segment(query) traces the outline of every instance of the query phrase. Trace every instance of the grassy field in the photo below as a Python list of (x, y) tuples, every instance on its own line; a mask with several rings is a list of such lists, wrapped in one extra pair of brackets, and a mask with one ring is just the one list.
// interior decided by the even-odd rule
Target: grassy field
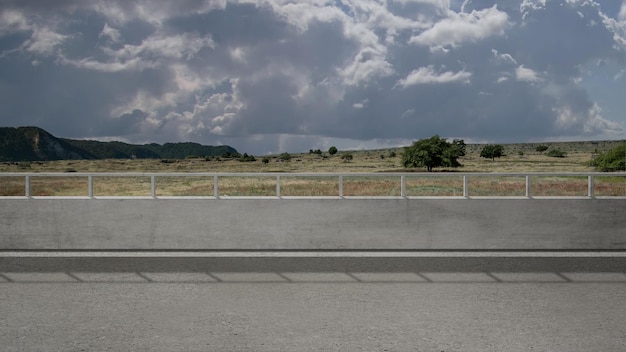
[[(577, 142), (541, 143), (552, 149), (560, 149), (568, 154), (563, 158), (550, 157), (535, 150), (538, 144), (505, 144), (505, 156), (494, 161), (479, 157), (482, 145), (467, 145), (467, 155), (461, 158), (462, 167), (451, 169), (435, 169), (435, 174), (426, 174), (424, 169), (404, 169), (401, 164), (402, 148), (381, 150), (355, 151), (340, 151), (334, 156), (311, 154), (292, 154), (291, 161), (283, 161), (277, 156), (267, 156), (269, 163), (262, 163), (263, 156), (258, 156), (255, 162), (241, 162), (235, 159), (211, 158), (191, 158), (179, 160), (139, 159), (131, 160), (70, 160), (47, 162), (0, 163), (0, 172), (21, 173), (63, 172), (69, 177), (32, 177), (30, 194), (40, 196), (83, 196), (88, 193), (86, 177), (72, 177), (74, 172), (134, 172), (165, 173), (169, 172), (244, 173), (272, 172), (283, 173), (321, 173), (325, 172), (354, 173), (402, 172), (415, 171), (406, 179), (406, 196), (463, 196), (463, 181), (461, 176), (432, 177), (441, 171), (454, 172), (520, 173), (533, 172), (589, 172), (596, 171), (587, 164), (594, 156), (623, 142), (617, 141), (599, 142)], [(285, 175), (281, 177), (280, 192), (282, 196), (336, 196), (340, 190), (337, 177), (301, 177)], [(399, 177), (359, 177), (346, 175), (343, 181), (343, 194), (347, 196), (400, 196), (401, 188)], [(219, 196), (276, 196), (276, 177), (227, 177), (219, 177)], [(213, 196), (214, 179), (205, 177), (164, 177), (157, 177), (156, 196)], [(94, 195), (99, 196), (149, 196), (151, 192), (150, 177), (94, 177)], [(523, 196), (525, 192), (525, 179), (521, 177), (477, 177), (470, 177), (468, 190), (471, 196)], [(533, 196), (587, 196), (587, 179), (583, 177), (547, 177), (533, 176), (531, 183)], [(626, 176), (602, 176), (595, 179), (595, 193), (599, 196), (626, 196)], [(23, 177), (1, 177), (0, 182), (0, 196), (24, 196), (25, 182)], [(345, 153), (352, 154), (353, 160), (345, 161), (341, 156)]]

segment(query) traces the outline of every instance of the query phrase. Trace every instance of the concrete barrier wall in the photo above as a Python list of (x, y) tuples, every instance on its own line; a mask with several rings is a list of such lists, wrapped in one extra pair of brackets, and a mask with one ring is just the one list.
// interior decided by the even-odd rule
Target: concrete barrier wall
[(142, 199), (0, 199), (0, 249), (363, 249), (425, 249), (626, 249), (626, 201), (622, 199), (305, 199), (235, 199), (231, 200), (169, 199), (150, 200)]

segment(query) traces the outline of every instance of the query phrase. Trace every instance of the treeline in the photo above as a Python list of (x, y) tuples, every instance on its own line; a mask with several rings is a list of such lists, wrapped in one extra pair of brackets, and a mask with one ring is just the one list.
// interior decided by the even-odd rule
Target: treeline
[(179, 143), (166, 143), (162, 145), (154, 143), (143, 145), (135, 145), (116, 141), (112, 142), (104, 142), (85, 140), (60, 139), (71, 145), (86, 151), (95, 159), (136, 158), (153, 158), (176, 159), (181, 159), (189, 157), (206, 157), (221, 156), (227, 154), (233, 154), (238, 152), (234, 148), (227, 146), (206, 146), (196, 143), (189, 142)]

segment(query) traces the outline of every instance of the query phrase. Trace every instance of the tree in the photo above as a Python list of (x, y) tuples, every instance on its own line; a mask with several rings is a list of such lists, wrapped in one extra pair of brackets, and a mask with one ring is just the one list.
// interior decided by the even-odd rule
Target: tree
[(502, 145), (487, 145), (485, 146), (484, 146), (480, 153), (480, 157), (488, 158), (492, 158), (492, 162), (496, 157), (498, 158), (504, 155), (503, 153), (504, 149)]
[(598, 169), (598, 170), (607, 172), (610, 171), (617, 171), (626, 170), (626, 144), (622, 144), (603, 153), (599, 155), (591, 161), (591, 165)]
[(452, 142), (452, 146), (458, 149), (458, 155), (461, 156), (465, 156), (466, 154), (466, 145), (462, 139), (454, 139)]
[(336, 154), (338, 151), (336, 147), (335, 146), (331, 146), (328, 151), (329, 154), (332, 155)]
[(457, 167), (462, 165), (457, 160), (463, 152), (460, 146), (463, 141), (459, 140), (455, 143), (450, 143), (436, 135), (428, 139), (424, 139), (414, 142), (411, 147), (406, 147), (402, 156), (402, 163), (404, 167), (426, 167), (428, 172), (432, 172), (434, 167)]
[(536, 147), (536, 151), (539, 152), (543, 152), (547, 150), (548, 148), (549, 147), (544, 145), (540, 145)]

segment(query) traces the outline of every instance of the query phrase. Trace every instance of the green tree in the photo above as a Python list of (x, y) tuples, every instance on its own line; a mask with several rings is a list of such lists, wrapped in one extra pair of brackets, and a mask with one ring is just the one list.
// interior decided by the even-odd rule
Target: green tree
[(329, 154), (332, 155), (336, 154), (338, 151), (336, 147), (335, 146), (331, 146), (328, 151)]
[(488, 158), (492, 159), (492, 162), (496, 157), (498, 158), (503, 156), (504, 149), (502, 145), (488, 145), (484, 146), (480, 153), (480, 157)]
[(402, 163), (405, 168), (414, 167), (426, 167), (428, 172), (432, 172), (434, 167), (457, 167), (462, 165), (457, 160), (461, 155), (462, 151), (460, 147), (462, 140), (458, 140), (457, 144), (448, 142), (436, 135), (428, 139), (424, 139), (414, 142), (411, 147), (406, 147), (402, 156)]
[(458, 149), (458, 155), (461, 156), (465, 156), (466, 154), (466, 145), (463, 139), (454, 139), (452, 142), (452, 146)]
[(591, 165), (597, 169), (605, 172), (626, 170), (626, 144), (622, 144), (605, 152), (600, 154), (596, 158), (591, 161)]

